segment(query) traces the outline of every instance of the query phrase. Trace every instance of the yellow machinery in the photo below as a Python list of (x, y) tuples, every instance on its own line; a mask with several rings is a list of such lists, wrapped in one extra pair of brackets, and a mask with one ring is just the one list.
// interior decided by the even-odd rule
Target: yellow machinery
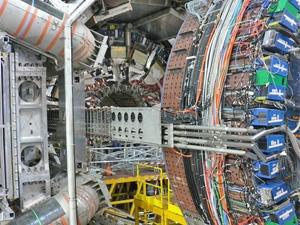
[[(126, 175), (114, 176), (105, 178), (104, 181), (106, 184), (111, 195), (111, 202), (112, 206), (121, 209), (125, 211), (129, 214), (133, 216), (135, 211), (134, 198), (135, 195), (137, 190), (137, 184), (138, 180), (136, 175), (132, 175), (128, 174)], [(148, 176), (144, 176), (144, 179), (148, 179), (150, 180), (155, 178), (151, 175), (146, 175)]]
[(181, 211), (177, 205), (172, 200), (172, 193), (168, 179), (162, 168), (139, 163), (136, 170), (136, 175), (132, 175), (114, 176), (110, 178), (106, 178), (105, 181), (112, 197), (111, 204), (115, 207), (124, 210), (131, 215), (135, 217), (135, 224), (162, 224), (160, 225), (180, 224), (184, 225), (187, 224), (185, 221)]
[[(145, 224), (159, 224), (163, 225), (176, 224), (180, 224), (184, 225), (187, 224), (180, 209), (172, 200), (172, 193), (169, 180), (165, 179), (166, 175), (161, 168), (143, 164), (139, 164), (137, 167), (138, 189), (134, 199), (135, 208), (135, 223), (136, 225), (140, 223)], [(147, 180), (143, 179), (143, 174), (150, 172), (151, 170), (156, 176), (154, 180)]]

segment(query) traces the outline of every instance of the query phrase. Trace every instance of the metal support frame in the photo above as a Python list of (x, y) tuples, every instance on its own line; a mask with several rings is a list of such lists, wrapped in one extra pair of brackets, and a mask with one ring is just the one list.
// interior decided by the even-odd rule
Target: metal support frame
[(11, 106), (11, 117), (12, 145), (13, 157), (12, 161), (15, 168), (13, 168), (14, 173), (13, 177), (18, 183), (14, 182), (14, 198), (19, 196), (21, 209), (25, 210), (42, 201), (50, 197), (50, 178), (48, 154), (47, 112), (46, 97), (43, 93), (46, 93), (46, 68), (42, 67), (23, 65), (22, 61), (17, 55), (10, 53), (10, 76)]
[[(98, 46), (99, 50), (99, 51), (96, 58), (94, 63), (94, 67), (96, 68), (100, 65), (102, 65), (105, 58), (105, 55), (107, 51), (108, 47), (108, 36), (103, 36), (103, 38), (101, 42), (101, 46), (99, 48)], [(98, 44), (96, 40), (97, 45)]]
[(17, 44), (29, 49), (46, 57), (52, 60), (55, 64), (57, 67), (59, 64), (57, 58), (53, 55), (49, 53), (45, 53), (47, 52), (41, 50), (34, 46), (29, 44), (29, 43), (26, 42), (18, 39), (11, 35), (7, 34), (7, 35), (13, 42), (17, 43)]
[(163, 163), (163, 158), (161, 149), (156, 146), (150, 146), (143, 145), (139, 146), (110, 147), (98, 148), (90, 148), (90, 169), (92, 173), (100, 171), (105, 173), (105, 166), (110, 165), (112, 172), (121, 171), (135, 171), (135, 166), (139, 163)]
[(111, 140), (110, 126), (111, 116), (111, 112), (110, 108), (106, 107), (102, 108), (96, 108), (86, 109), (86, 136), (89, 141), (93, 142), (93, 147), (101, 147), (103, 142), (107, 142)]
[[(300, 147), (299, 143), (289, 129), (285, 126), (265, 130), (228, 127), (214, 126), (210, 127), (194, 125), (185, 125), (161, 124), (161, 119), (160, 110), (156, 111), (156, 108), (111, 108), (111, 136), (112, 140), (125, 141), (135, 143), (144, 143), (155, 144), (162, 147), (182, 149), (196, 151), (205, 151), (218, 153), (239, 155), (254, 160), (259, 160), (264, 161), (271, 160), (274, 156), (266, 156), (258, 146), (257, 140), (269, 134), (274, 134), (279, 132), (286, 133), (292, 144), (298, 157), (300, 158)], [(134, 117), (135, 119), (130, 122), (131, 112), (135, 115), (141, 114), (145, 119), (141, 122)], [(147, 119), (151, 117), (151, 121)], [(144, 132), (138, 132), (142, 130)]]
[(74, 134), (75, 162), (77, 170), (86, 171), (86, 165), (87, 153), (86, 146), (85, 115), (85, 86), (84, 77), (83, 73), (74, 73), (73, 78), (74, 76), (73, 83), (73, 92), (74, 126)]
[(161, 113), (159, 108), (133, 107), (114, 107), (108, 108), (108, 107), (102, 108), (86, 109), (86, 125), (87, 137), (95, 141), (98, 139), (104, 140), (108, 140), (125, 141), (133, 143), (141, 143), (148, 144), (161, 146), (161, 124), (160, 115)]
[[(149, 173), (147, 174), (143, 174), (138, 177), (137, 177), (135, 173), (130, 174), (132, 175), (117, 176), (105, 177), (103, 180), (106, 185), (107, 185), (111, 198), (111, 205), (117, 208), (121, 207), (123, 210), (127, 208), (127, 213), (128, 213), (132, 216), (133, 216), (135, 211), (134, 196), (136, 193), (140, 192), (141, 184), (139, 187), (138, 185), (138, 181), (141, 180), (149, 181), (153, 181), (157, 178), (156, 174)], [(167, 179), (166, 175), (164, 174), (165, 175), (163, 179)], [(129, 191), (127, 190), (130, 189)]]
[(129, 58), (130, 56), (130, 54), (132, 46), (131, 47), (132, 43), (132, 24), (128, 23), (130, 24), (127, 24), (125, 31), (125, 39), (126, 53), (126, 57)]
[(149, 6), (162, 6), (166, 7), (171, 5), (172, 1), (171, 3), (171, 0), (131, 0), (131, 3), (138, 4), (143, 4)]
[(88, 57), (86, 61), (80, 61), (79, 63), (83, 66), (89, 69), (93, 69), (97, 68), (102, 65), (105, 58), (105, 55), (107, 51), (108, 47), (108, 36), (105, 36), (93, 30), (90, 30), (93, 35), (95, 39), (95, 46), (94, 53), (89, 57)]
[(77, 225), (77, 217), (76, 194), (76, 189), (75, 166), (74, 138), (73, 127), (74, 129), (73, 112), (73, 69), (72, 33), (72, 25), (96, 0), (87, 0), (82, 3), (70, 16), (66, 22), (64, 31), (65, 37), (64, 51), (65, 61), (65, 101), (66, 123), (66, 136), (67, 158), (68, 182), (68, 186), (69, 200), (70, 202), (69, 207), (69, 211), (70, 225)]
[[(169, 224), (168, 221), (175, 221), (181, 224), (186, 224), (185, 220), (180, 209), (173, 201), (173, 196), (167, 176), (163, 169), (159, 167), (143, 164), (138, 164), (136, 167), (136, 171), (131, 175), (105, 177), (104, 180), (108, 188), (111, 195), (111, 204), (115, 207), (125, 209), (131, 215), (135, 215), (136, 221), (141, 222), (139, 219), (144, 212), (147, 214), (151, 214), (155, 213), (156, 215), (161, 217), (161, 224)], [(143, 218), (147, 221), (146, 215)]]
[[(77, 0), (71, 1), (67, 3), (61, 0), (49, 0), (52, 5), (56, 8), (59, 9), (65, 13), (69, 15), (73, 13), (85, 0)], [(94, 13), (92, 9), (88, 9), (84, 14), (82, 14), (78, 20), (84, 24), (92, 17)]]
[(9, 74), (9, 58), (7, 54), (3, 55), (0, 52), (0, 99), (1, 103), (0, 112), (0, 145), (2, 150), (0, 154), (0, 186), (1, 184), (0, 193), (0, 221), (10, 220), (14, 218), (14, 213), (11, 209), (8, 204), (7, 198), (12, 198), (14, 194), (13, 187), (14, 186), (13, 181), (12, 159), (11, 148), (11, 141), (10, 118), (10, 100), (9, 81), (10, 83)]
[(172, 15), (182, 20), (184, 20), (184, 16), (183, 16), (180, 14), (175, 10), (171, 8), (167, 8), (155, 13), (150, 15), (150, 16), (143, 17), (143, 18), (138, 20), (134, 23), (133, 24), (134, 27), (137, 28), (160, 19), (165, 17), (171, 14)]
[(107, 10), (107, 13), (105, 15), (101, 15), (95, 16), (93, 17), (94, 21), (96, 24), (113, 18), (121, 14), (123, 14), (129, 12), (133, 10), (131, 3), (126, 3), (124, 4), (123, 4), (114, 8)]
[(160, 120), (161, 113), (160, 109), (155, 107), (151, 108), (133, 107), (116, 108), (112, 107), (111, 110), (111, 128), (112, 140), (127, 141), (135, 143), (148, 143), (157, 145), (161, 145), (161, 118)]
[(0, 193), (0, 224), (2, 220), (3, 221), (6, 221), (14, 219), (15, 215), (15, 212), (11, 209), (7, 200), (5, 196), (4, 198), (5, 195), (3, 195), (1, 196), (2, 193)]

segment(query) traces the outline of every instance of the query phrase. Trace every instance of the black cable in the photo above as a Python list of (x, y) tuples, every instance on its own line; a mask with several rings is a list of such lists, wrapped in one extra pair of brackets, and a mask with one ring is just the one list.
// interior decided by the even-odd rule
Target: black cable
[(194, 152), (193, 156), (194, 162), (193, 161), (194, 168), (193, 166), (194, 172), (194, 176), (193, 176), (197, 184), (200, 184), (196, 186), (202, 201), (202, 205), (207, 215), (209, 220), (210, 220), (211, 224), (213, 224), (212, 219), (210, 215), (209, 204), (208, 197), (206, 189), (204, 173), (205, 173), (203, 166), (205, 162), (205, 153), (203, 152)]
[[(200, 184), (195, 180), (195, 175), (192, 168), (192, 162), (191, 158), (184, 157), (186, 158), (183, 159), (185, 170), (185, 172), (188, 184), (194, 203), (199, 214), (203, 220), (206, 224), (213, 224), (212, 222), (212, 218), (209, 217), (209, 212), (207, 207), (207, 203), (205, 204), (204, 202), (207, 196), (202, 194), (198, 189), (204, 186), (201, 185), (203, 184), (198, 185), (196, 184)], [(193, 160), (194, 158), (195, 157), (193, 153)]]

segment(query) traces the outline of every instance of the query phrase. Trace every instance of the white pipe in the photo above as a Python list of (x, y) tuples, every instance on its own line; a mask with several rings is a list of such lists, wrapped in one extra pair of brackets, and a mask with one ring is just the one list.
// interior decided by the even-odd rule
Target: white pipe
[(218, 148), (203, 146), (194, 145), (184, 144), (179, 144), (175, 143), (174, 146), (179, 149), (185, 149), (198, 151), (213, 152), (221, 154), (228, 154), (241, 155), (245, 155), (246, 153), (245, 151), (232, 149), (222, 148)]
[(66, 124), (66, 139), (67, 161), (68, 182), (69, 204), (69, 225), (77, 225), (77, 214), (76, 191), (75, 164), (75, 151), (74, 147), (73, 118), (73, 86), (72, 88), (73, 80), (73, 71), (72, 33), (72, 24), (97, 0), (86, 0), (72, 13), (67, 21), (66, 20), (64, 31), (65, 37), (64, 41), (65, 71), (65, 102)]
[(300, 117), (297, 124), (297, 125), (293, 131), (292, 129), (292, 133), (295, 134), (300, 128)]
[(205, 126), (187, 125), (173, 125), (174, 129), (194, 130), (201, 130), (218, 131), (224, 131), (233, 132), (250, 133), (257, 133), (261, 131), (256, 129), (250, 128), (239, 128), (231, 127), (213, 126)]
[[(57, 13), (51, 13), (46, 11), (47, 7), (52, 8), (45, 3), (40, 3), (39, 5), (29, 4), (20, 0), (0, 0), (0, 29), (6, 32), (16, 40), (27, 44), (42, 52), (55, 56), (58, 61), (63, 62), (64, 54), (64, 35), (63, 31), (65, 22), (69, 16), (59, 11), (61, 9), (51, 9)], [(86, 61), (92, 54), (95, 48), (95, 39), (93, 35), (86, 25), (78, 21), (73, 27), (73, 45), (75, 54), (74, 61), (79, 62)], [(44, 7), (40, 7), (40, 5), (44, 5)]]

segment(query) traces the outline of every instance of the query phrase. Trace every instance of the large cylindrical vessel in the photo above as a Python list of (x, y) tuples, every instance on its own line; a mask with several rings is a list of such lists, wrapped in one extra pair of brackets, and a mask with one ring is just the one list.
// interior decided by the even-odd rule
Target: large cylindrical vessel
[[(11, 222), (11, 225), (49, 225), (47, 224), (56, 225), (69, 225), (69, 198), (67, 190), (63, 190), (56, 195), (45, 202), (34, 207), (28, 211), (21, 215)], [(77, 200), (78, 220), (78, 224), (84, 225), (88, 224), (95, 215), (99, 207), (100, 203), (99, 197), (97, 191), (91, 187), (86, 185), (77, 187)]]
[[(23, 41), (45, 52), (53, 55), (58, 59), (62, 59), (64, 55), (64, 26), (68, 16), (47, 4), (38, 0), (34, 1), (28, 0), (0, 0), (0, 29), (6, 32), (14, 37), (18, 40)], [(74, 61), (78, 62), (80, 61), (84, 61), (93, 53), (95, 46), (95, 39), (90, 30), (83, 24), (78, 22), (73, 25), (73, 47)]]

